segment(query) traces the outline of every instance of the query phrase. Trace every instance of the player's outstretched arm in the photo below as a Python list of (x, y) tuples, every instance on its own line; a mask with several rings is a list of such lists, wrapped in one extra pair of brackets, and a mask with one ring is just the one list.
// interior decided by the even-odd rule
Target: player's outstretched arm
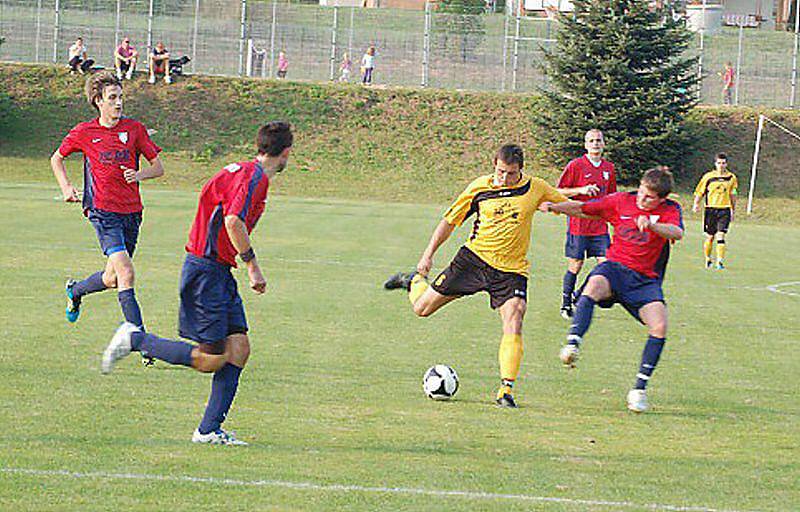
[(78, 190), (71, 184), (68, 178), (64, 162), (65, 157), (61, 155), (57, 149), (51, 157), (51, 168), (62, 192), (63, 200), (66, 202), (79, 202), (79, 197)]
[(424, 276), (428, 275), (433, 264), (433, 256), (438, 249), (452, 234), (456, 226), (449, 223), (443, 218), (435, 229), (426, 248), (417, 265), (417, 271)]
[(233, 246), (247, 267), (251, 289), (258, 294), (264, 294), (266, 287), (266, 282), (257, 260), (244, 222), (236, 215), (227, 215), (224, 221), (226, 230)]
[(584, 203), (579, 201), (567, 201), (559, 203), (543, 202), (539, 207), (539, 209), (544, 212), (548, 212), (564, 214), (570, 216), (591, 219), (600, 219), (600, 217), (587, 215), (582, 212), (581, 208)]

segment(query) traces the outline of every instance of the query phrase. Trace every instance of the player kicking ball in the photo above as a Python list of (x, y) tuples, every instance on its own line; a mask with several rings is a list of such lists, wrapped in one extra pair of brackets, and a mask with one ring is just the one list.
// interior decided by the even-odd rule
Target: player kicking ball
[[(510, 144), (500, 147), (494, 159), (494, 172), (476, 179), (466, 188), (447, 211), (435, 230), (417, 265), (415, 272), (394, 274), (384, 285), (387, 289), (406, 288), (414, 313), (421, 317), (430, 316), (446, 304), (460, 297), (486, 291), (490, 295), (490, 308), (498, 310), (502, 321), (502, 336), (498, 354), (501, 382), (495, 401), (500, 407), (517, 408), (513, 393), (523, 355), (522, 326), (527, 304), (527, 278), (530, 265), (526, 257), (530, 242), (533, 216), (541, 203), (566, 201), (568, 199), (543, 180), (522, 173), (524, 162), (523, 150), (519, 146)], [(437, 250), (464, 221), (474, 213), (475, 218), (471, 236), (466, 244), (462, 246), (448, 267), (429, 284), (427, 277), (433, 265), (433, 257)]]
[(102, 360), (102, 373), (110, 373), (117, 361), (134, 352), (177, 365), (188, 366), (205, 373), (214, 373), (211, 392), (204, 415), (192, 438), (195, 443), (234, 445), (247, 444), (221, 428), (236, 394), (240, 375), (249, 357), (250, 347), (245, 311), (231, 269), (236, 267), (236, 254), (246, 264), (250, 287), (257, 294), (265, 293), (266, 283), (251, 244), (250, 235), (263, 212), (270, 182), (287, 165), (293, 142), (293, 135), (289, 123), (271, 122), (260, 128), (257, 137), (258, 156), (252, 161), (229, 164), (206, 182), (200, 194), (198, 207), (186, 247), (187, 254), (182, 270), (180, 288), (179, 333), (181, 337), (197, 342), (197, 345), (165, 339), (144, 332), (136, 325), (126, 322), (119, 327), (105, 351)]
[(561, 349), (560, 358), (565, 365), (573, 366), (578, 358), (583, 338), (590, 326), (595, 305), (607, 308), (618, 302), (635, 318), (647, 326), (649, 335), (642, 356), (634, 388), (627, 394), (627, 408), (638, 413), (648, 410), (646, 387), (653, 374), (666, 341), (667, 313), (662, 287), (671, 241), (682, 239), (684, 231), (680, 204), (666, 198), (673, 188), (673, 176), (664, 166), (647, 170), (642, 176), (638, 192), (618, 193), (587, 203), (573, 201), (556, 204), (543, 203), (540, 209), (577, 217), (601, 219), (612, 224), (614, 232), (606, 261), (595, 267), (589, 275), (577, 301), (566, 345)]

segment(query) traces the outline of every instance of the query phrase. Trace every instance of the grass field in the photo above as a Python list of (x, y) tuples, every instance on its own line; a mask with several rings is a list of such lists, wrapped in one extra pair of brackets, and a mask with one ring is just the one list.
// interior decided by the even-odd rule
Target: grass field
[[(490, 404), (497, 380), (496, 359), (499, 324), (484, 295), (455, 302), (430, 319), (415, 319), (403, 294), (386, 292), (379, 286), (388, 273), (413, 266), (444, 206), (274, 196), (253, 238), (269, 282), (265, 297), (249, 294), (238, 271), (255, 347), (227, 424), (252, 444), (245, 448), (195, 446), (188, 441), (203, 411), (210, 377), (161, 365), (145, 370), (132, 356), (110, 376), (99, 375), (99, 355), (122, 316), (113, 292), (87, 297), (80, 321), (72, 326), (63, 320), (63, 281), (95, 271), (103, 264), (93, 232), (76, 207), (55, 201), (55, 186), (4, 179), (0, 181), (0, 261), (3, 386), (0, 402), (4, 420), (0, 440), (0, 508), (11, 510), (189, 510), (224, 506), (226, 510), (767, 510), (800, 510), (799, 398), (797, 393), (800, 283), (768, 291), (770, 285), (800, 281), (800, 227), (736, 223), (730, 237), (729, 271), (711, 273), (700, 268), (700, 222), (690, 220), (686, 239), (675, 249), (666, 286), (671, 316), (670, 339), (650, 390), (653, 412), (638, 417), (625, 411), (623, 401), (637, 368), (646, 333), (619, 309), (598, 312), (577, 371), (565, 371), (556, 359), (567, 326), (558, 315), (562, 263), (563, 219), (540, 215), (534, 225), (529, 310), (525, 327), (526, 353), (518, 395), (520, 410), (498, 410)], [(137, 291), (149, 330), (173, 337), (177, 321), (177, 285), (186, 234), (196, 205), (194, 192), (145, 186), (145, 219), (136, 258)], [(437, 361), (457, 368), (462, 388), (451, 403), (430, 402), (421, 394), (421, 373)], [(437, 267), (447, 264), (462, 237), (441, 248)]]

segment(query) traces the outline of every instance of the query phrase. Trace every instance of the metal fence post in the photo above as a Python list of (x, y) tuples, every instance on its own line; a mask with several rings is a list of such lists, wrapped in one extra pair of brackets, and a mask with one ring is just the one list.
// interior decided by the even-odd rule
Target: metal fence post
[(117, 0), (116, 5), (115, 33), (115, 38), (114, 47), (115, 51), (119, 44), (120, 27), (121, 15), (121, 0)]
[(513, 50), (512, 71), (512, 90), (516, 92), (517, 84), (518, 58), (519, 51), (520, 29), (521, 17), (519, 8), (517, 8), (515, 24), (514, 46)]
[(350, 25), (349, 29), (348, 48), (348, 58), (352, 59), (352, 49), (354, 30), (354, 19), (355, 7), (351, 7), (350, 14)]
[(335, 69), (336, 55), (337, 41), (338, 19), (338, 6), (334, 6), (333, 11), (331, 48), (330, 65), (330, 69), (329, 78), (332, 82), (335, 77)]
[(42, 0), (38, 0), (37, 4), (36, 25), (35, 55), (35, 60), (38, 64), (40, 55), (40, 44), (41, 22), (41, 16)]
[(197, 46), (198, 28), (199, 20), (200, 0), (196, 0), (195, 5), (194, 20), (192, 42), (192, 46), (191, 67), (192, 73), (195, 73), (195, 64), (197, 56)]
[(150, 0), (148, 9), (147, 30), (147, 52), (148, 60), (152, 49), (153, 44), (152, 41), (152, 24), (153, 20), (154, 0)]
[(739, 104), (739, 91), (741, 87), (742, 81), (741, 72), (742, 48), (744, 28), (743, 19), (739, 25), (739, 32), (738, 45), (735, 78), (736, 81), (734, 87), (734, 104), (737, 105)]
[(244, 70), (244, 53), (246, 33), (247, 0), (242, 0), (241, 9), (241, 25), (240, 30), (239, 53), (239, 57), (238, 74), (241, 76)]
[(798, 42), (800, 35), (800, 0), (797, 0), (796, 4), (795, 15), (794, 45), (793, 49), (792, 64), (791, 93), (790, 100), (790, 108), (794, 108), (795, 104), (796, 91), (797, 75)]
[(277, 0), (273, 0), (272, 11), (271, 31), (270, 42), (270, 54), (269, 73), (270, 77), (274, 77), (274, 71), (273, 67), (274, 63), (275, 45), (276, 20), (277, 16)]
[(707, 1), (703, 0), (702, 5), (702, 16), (700, 32), (700, 42), (698, 64), (698, 79), (699, 83), (698, 94), (698, 101), (702, 100), (703, 84), (703, 68), (704, 44), (706, 9)]
[(502, 63), (503, 72), (501, 80), (501, 91), (506, 91), (506, 86), (508, 47), (509, 18), (511, 4), (507, 1), (504, 10), (504, 22)]
[(424, 25), (423, 48), (422, 71), (421, 87), (428, 87), (429, 73), (430, 36), (432, 16), (430, 2), (426, 1), (424, 15)]
[(54, 9), (54, 15), (55, 13), (54, 22), (53, 52), (52, 62), (55, 63), (57, 62), (58, 45), (58, 41), (60, 29), (60, 0), (55, 0)]

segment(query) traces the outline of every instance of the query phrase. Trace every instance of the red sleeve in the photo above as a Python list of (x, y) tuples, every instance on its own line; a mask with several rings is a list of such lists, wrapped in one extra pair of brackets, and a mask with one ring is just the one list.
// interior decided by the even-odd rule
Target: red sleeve
[(583, 214), (600, 217), (605, 220), (607, 220), (614, 217), (617, 207), (618, 198), (617, 194), (612, 194), (601, 198), (584, 203), (580, 208)]
[(682, 211), (681, 210), (680, 205), (676, 203), (667, 209), (660, 220), (660, 222), (677, 226), (683, 229)]
[[(266, 196), (268, 180), (267, 176), (263, 172), (257, 171), (250, 173), (249, 178), (247, 173), (242, 170), (233, 172), (238, 172), (236, 179), (231, 185), (231, 194), (228, 196), (230, 200), (224, 205), (224, 211), (225, 215), (237, 215), (244, 221), (252, 209), (257, 208), (262, 204)], [(233, 167), (228, 165), (229, 170)]]
[(144, 155), (147, 160), (150, 161), (154, 160), (162, 150), (160, 147), (153, 142), (146, 128), (142, 123), (137, 126), (139, 127), (137, 141), (137, 149), (140, 154)]
[(616, 171), (615, 167), (612, 163), (611, 166), (611, 176), (609, 181), (608, 190), (608, 194), (612, 194), (617, 192)]
[(80, 130), (79, 126), (75, 126), (63, 140), (57, 151), (65, 157), (75, 152), (82, 151), (82, 130)]
[(556, 188), (574, 188), (574, 170), (575, 166), (570, 161), (567, 165), (562, 173), (556, 186)]

